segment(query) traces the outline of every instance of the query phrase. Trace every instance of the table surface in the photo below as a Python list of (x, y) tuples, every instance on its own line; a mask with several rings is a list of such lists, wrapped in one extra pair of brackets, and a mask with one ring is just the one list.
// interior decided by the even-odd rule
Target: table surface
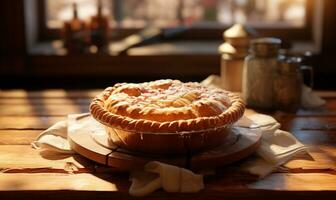
[[(0, 196), (4, 198), (37, 198), (60, 199), (96, 199), (131, 198), (128, 193), (129, 184), (128, 174), (118, 173), (112, 168), (97, 164), (79, 155), (67, 155), (44, 151), (38, 151), (31, 148), (30, 144), (39, 133), (58, 121), (65, 119), (67, 114), (87, 112), (90, 101), (100, 90), (71, 91), (59, 90), (49, 90), (29, 92), (22, 90), (12, 90), (8, 91), (0, 91)], [(199, 198), (216, 199), (220, 198), (255, 199), (271, 197), (277, 199), (312, 199), (324, 197), (329, 198), (336, 195), (336, 92), (317, 92), (327, 100), (327, 104), (321, 108), (316, 109), (300, 110), (295, 114), (276, 112), (271, 114), (282, 124), (282, 129), (292, 132), (299, 140), (310, 147), (310, 156), (300, 156), (284, 165), (274, 173), (262, 180), (258, 180), (254, 177), (235, 170), (236, 164), (217, 170), (217, 175), (205, 178), (206, 189), (196, 194), (173, 194), (158, 191), (146, 197), (148, 199), (160, 199), (164, 198), (189, 199)]]

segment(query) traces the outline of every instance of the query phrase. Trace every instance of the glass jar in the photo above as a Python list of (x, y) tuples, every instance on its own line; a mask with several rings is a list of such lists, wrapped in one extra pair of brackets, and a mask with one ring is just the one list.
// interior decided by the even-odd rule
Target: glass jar
[(243, 71), (243, 76), (242, 95), (245, 102), (249, 107), (264, 109), (271, 109), (275, 107), (274, 84), (274, 80), (276, 76), (276, 71), (279, 61), (281, 58), (278, 54), (279, 49), (281, 44), (281, 40), (276, 38), (259, 38), (251, 41), (250, 46), (249, 55), (245, 59)]
[(301, 100), (301, 94), (303, 81), (302, 80), (302, 75), (300, 70), (301, 64), (301, 59), (297, 57), (290, 57), (282, 60), (279, 64), (277, 71), (277, 76), (274, 83), (274, 89), (276, 101), (276, 107), (281, 110), (289, 112), (293, 112), (297, 111), (300, 106)]

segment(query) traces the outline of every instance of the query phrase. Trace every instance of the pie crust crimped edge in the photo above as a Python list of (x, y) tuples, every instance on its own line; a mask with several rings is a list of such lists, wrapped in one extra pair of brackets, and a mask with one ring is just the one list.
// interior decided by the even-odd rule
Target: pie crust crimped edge
[(218, 116), (204, 117), (200, 117), (193, 119), (183, 120), (179, 120), (168, 122), (160, 122), (143, 119), (133, 119), (129, 117), (123, 116), (118, 115), (110, 112), (104, 107), (104, 103), (109, 97), (115, 88), (113, 87), (108, 87), (101, 93), (95, 97), (92, 101), (90, 105), (90, 111), (93, 117), (101, 123), (109, 127), (130, 131), (134, 132), (147, 133), (170, 133), (187, 132), (207, 130), (224, 126), (229, 125), (239, 120), (243, 116), (245, 108), (245, 104), (239, 95), (226, 91), (231, 103), (230, 107)]

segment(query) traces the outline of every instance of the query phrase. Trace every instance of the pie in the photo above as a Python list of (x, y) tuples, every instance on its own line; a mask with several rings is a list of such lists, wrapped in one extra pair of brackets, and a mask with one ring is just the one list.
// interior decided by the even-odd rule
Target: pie
[(239, 96), (230, 92), (216, 88), (208, 87), (196, 82), (192, 82), (184, 83), (178, 80), (172, 80), (168, 79), (136, 84), (134, 83), (119, 83), (105, 89), (102, 93), (95, 97), (90, 106), (90, 110), (93, 117), (100, 122), (105, 125), (111, 139), (113, 143), (126, 149), (143, 152), (158, 153), (175, 153), (195, 151), (215, 146), (221, 144), (229, 132), (230, 125), (238, 120), (244, 113), (245, 105)]

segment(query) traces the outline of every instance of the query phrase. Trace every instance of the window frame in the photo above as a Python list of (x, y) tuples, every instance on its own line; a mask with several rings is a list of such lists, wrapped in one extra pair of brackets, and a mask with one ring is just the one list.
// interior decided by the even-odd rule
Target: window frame
[[(269, 36), (278, 37), (286, 41), (311, 41), (313, 38), (313, 16), (314, 0), (307, 0), (306, 7), (306, 13), (305, 26), (301, 28), (254, 28), (259, 34), (261, 36)], [(222, 34), (224, 30), (228, 28), (227, 26), (219, 26), (217, 27), (204, 27), (206, 28), (194, 27), (188, 29), (182, 34), (180, 35), (179, 39), (188, 40), (205, 40), (222, 39)], [(37, 17), (37, 21), (39, 29), (38, 32), (38, 41), (47, 41), (59, 38), (60, 33), (60, 29), (51, 29), (47, 27), (46, 18), (46, 0), (37, 0), (37, 11), (38, 9)], [(109, 39), (114, 40), (121, 39), (136, 32), (140, 30), (140, 28), (113, 28), (113, 32), (116, 33)]]

